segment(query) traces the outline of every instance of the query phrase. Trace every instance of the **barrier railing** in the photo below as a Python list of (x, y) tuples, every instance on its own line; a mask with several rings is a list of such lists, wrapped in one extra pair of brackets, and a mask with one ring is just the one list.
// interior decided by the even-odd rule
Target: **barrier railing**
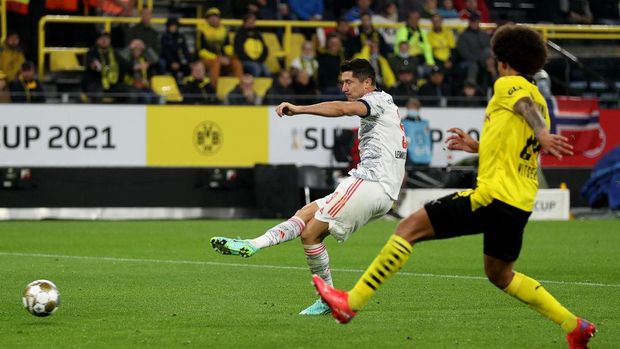
[[(7, 34), (7, 27), (6, 4), (6, 0), (0, 0), (0, 42), (4, 42)], [(138, 0), (136, 6), (138, 11), (141, 11), (144, 7), (144, 0)], [(151, 9), (153, 8), (153, 0), (146, 0), (146, 8)]]
[[(44, 76), (45, 57), (47, 53), (58, 51), (70, 51), (78, 53), (86, 52), (89, 48), (79, 47), (70, 48), (64, 47), (45, 47), (45, 27), (47, 23), (104, 24), (104, 30), (109, 31), (112, 25), (122, 23), (131, 24), (140, 22), (139, 17), (101, 17), (79, 16), (58, 16), (48, 15), (42, 17), (39, 22), (39, 33), (38, 72), (40, 77)], [(594, 25), (562, 25), (532, 24), (531, 27), (539, 31), (545, 40), (552, 39), (579, 39), (602, 40), (620, 40), (620, 26)], [(336, 23), (332, 21), (295, 21), (273, 20), (258, 20), (256, 23), (258, 27), (267, 27), (284, 28), (282, 51), (273, 53), (278, 57), (284, 57), (291, 51), (291, 38), (294, 28), (324, 28), (335, 27)], [(203, 26), (207, 25), (206, 20), (201, 18), (180, 18), (180, 24), (194, 26), (197, 31)], [(466, 23), (445, 23), (444, 27), (458, 31), (462, 31), (466, 27)], [(239, 27), (243, 21), (236, 19), (224, 19), (221, 24), (232, 27)], [(400, 28), (404, 23), (379, 23), (374, 26), (380, 28)], [(165, 24), (167, 18), (153, 18), (151, 23), (159, 25)], [(482, 29), (494, 29), (497, 24), (489, 23), (482, 23)], [(424, 23), (420, 26), (427, 30), (431, 28), (430, 24)], [(152, 5), (152, 0), (148, 0), (147, 7)]]

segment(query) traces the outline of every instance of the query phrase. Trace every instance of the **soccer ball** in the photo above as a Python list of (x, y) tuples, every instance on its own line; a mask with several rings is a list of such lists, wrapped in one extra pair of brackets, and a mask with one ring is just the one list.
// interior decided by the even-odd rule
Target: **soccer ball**
[(41, 317), (45, 317), (53, 314), (57, 310), (60, 303), (60, 294), (55, 284), (48, 280), (36, 280), (27, 285), (23, 291), (22, 302), (27, 311), (36, 316)]

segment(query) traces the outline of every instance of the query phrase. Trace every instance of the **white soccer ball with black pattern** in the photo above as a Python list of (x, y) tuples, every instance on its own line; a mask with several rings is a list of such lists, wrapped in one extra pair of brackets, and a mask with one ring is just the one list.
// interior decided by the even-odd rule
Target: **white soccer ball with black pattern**
[(45, 317), (53, 314), (57, 310), (60, 303), (60, 292), (54, 283), (48, 280), (36, 280), (27, 285), (23, 292), (22, 300), (23, 304), (27, 311), (36, 316), (41, 317)]

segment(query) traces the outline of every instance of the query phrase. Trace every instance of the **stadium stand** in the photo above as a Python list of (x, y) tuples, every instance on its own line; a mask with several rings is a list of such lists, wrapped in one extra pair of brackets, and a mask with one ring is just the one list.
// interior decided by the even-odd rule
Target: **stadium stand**
[(171, 76), (167, 75), (156, 75), (151, 78), (151, 86), (157, 95), (164, 97), (167, 102), (182, 102), (183, 98), (177, 84), (175, 79)]
[(238, 85), (239, 81), (240, 80), (235, 77), (221, 77), (218, 81), (218, 82), (216, 90), (216, 94), (218, 98), (220, 101), (224, 101), (229, 93), (231, 91)]
[[(600, 97), (602, 106), (618, 106), (620, 75), (614, 65), (620, 55), (617, 44), (620, 39), (620, 25), (569, 25), (570, 19), (566, 17), (566, 9), (549, 1), (540, 2), (528, 0), (489, 0), (479, 2), (478, 8), (487, 11), (490, 23), (482, 23), (482, 30), (491, 34), (496, 26), (508, 22), (532, 23), (549, 43), (550, 59), (545, 69), (550, 77), (552, 93), (557, 94), (595, 96)], [(88, 14), (88, 16), (56, 16), (32, 9), (27, 15), (38, 21), (38, 32), (31, 28), (26, 37), (38, 37), (38, 48), (25, 53), (38, 65), (38, 75), (50, 96), (49, 101), (68, 101), (79, 102), (79, 74), (84, 68), (80, 61), (86, 48), (76, 41), (74, 46), (54, 46), (56, 41), (52, 40), (49, 46), (47, 29), (54, 25), (62, 24), (64, 28), (91, 28), (108, 31), (115, 27), (131, 26), (140, 23), (141, 9), (153, 10), (152, 28), (161, 36), (164, 32), (166, 17), (180, 18), (180, 31), (194, 55), (200, 50), (199, 29), (206, 24), (205, 17), (208, 5), (216, 4), (223, 17), (223, 24), (229, 28), (230, 39), (234, 39), (234, 34), (241, 24), (240, 19), (231, 19), (231, 6), (209, 2), (182, 0), (171, 1), (138, 0), (132, 17), (100, 17), (97, 8), (80, 6), (76, 14)], [(333, 30), (337, 23), (330, 21), (301, 21), (277, 20), (288, 17), (278, 12), (265, 17), (264, 9), (259, 9), (257, 25), (261, 32), (269, 52), (265, 62), (273, 77), (283, 69), (291, 69), (291, 62), (300, 55), (302, 42), (310, 35), (318, 50), (324, 42), (324, 35)], [(463, 75), (453, 74), (448, 68), (446, 78), (450, 85), (450, 97), (459, 94), (465, 81)], [(24, 27), (15, 25), (15, 16), (0, 10), (1, 38), (5, 37), (8, 29)], [(594, 23), (614, 23), (614, 18), (620, 18), (620, 13), (605, 14), (605, 18), (601, 18), (601, 3), (593, 7)], [(443, 26), (459, 35), (466, 26), (466, 22), (458, 19), (446, 19)], [(324, 18), (332, 18), (334, 14), (342, 14), (349, 10), (342, 5), (335, 10), (326, 8)], [(401, 27), (401, 23), (373, 23), (376, 28), (395, 30)], [(225, 78), (221, 89), (212, 78), (212, 82), (220, 100), (229, 87)], [(415, 79), (425, 81), (431, 69), (422, 67)], [(347, 34), (356, 37), (358, 22), (352, 22)], [(429, 20), (422, 20), (421, 27), (426, 31), (432, 30)], [(493, 86), (486, 81), (478, 81), (478, 86)], [(72, 98), (60, 98), (68, 93)], [(376, 10), (379, 6), (374, 4), (371, 8)], [(485, 96), (489, 91), (481, 91)]]
[(259, 97), (264, 97), (268, 89), (272, 86), (273, 80), (272, 78), (258, 77), (260, 78), (255, 78), (254, 83), (254, 90)]

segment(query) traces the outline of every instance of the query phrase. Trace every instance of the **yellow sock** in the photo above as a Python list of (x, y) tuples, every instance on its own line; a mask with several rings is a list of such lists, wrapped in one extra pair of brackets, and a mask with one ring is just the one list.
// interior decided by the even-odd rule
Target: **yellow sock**
[(365, 306), (370, 299), (374, 294), (377, 288), (381, 286), (385, 280), (398, 271), (399, 271), (408, 259), (411, 253), (412, 245), (400, 236), (392, 235), (379, 254), (371, 264), (349, 293), (349, 306), (354, 310), (358, 310)]
[(521, 273), (515, 272), (515, 275), (509, 285), (503, 290), (508, 294), (518, 299), (527, 304), (535, 310), (561, 326), (566, 333), (571, 332), (577, 325), (577, 317), (560, 304), (550, 293), (546, 291), (539, 282)]

